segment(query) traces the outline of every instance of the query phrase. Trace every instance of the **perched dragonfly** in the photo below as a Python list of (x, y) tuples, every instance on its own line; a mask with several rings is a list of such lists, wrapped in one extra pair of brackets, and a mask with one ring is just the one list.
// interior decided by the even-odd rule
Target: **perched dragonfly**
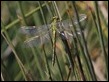
[[(50, 36), (51, 36), (53, 49), (53, 57), (52, 62), (53, 60), (53, 66), (55, 62), (54, 63), (55, 59), (55, 53), (56, 55), (55, 51), (55, 47), (56, 33), (58, 33), (62, 35), (66, 37), (66, 36), (67, 34), (67, 39), (68, 37), (69, 39), (69, 35), (71, 37), (75, 36), (71, 34), (73, 33), (70, 33), (71, 29), (68, 27), (72, 27), (73, 26), (71, 21), (69, 20), (71, 19), (69, 19), (62, 21), (59, 22), (55, 16), (51, 24), (41, 26), (38, 28), (35, 27), (37, 26), (24, 26), (20, 28), (19, 32), (25, 35), (26, 35), (27, 38), (24, 42), (24, 44), (30, 47), (36, 46), (42, 44), (43, 44), (49, 41), (50, 40)], [(80, 22), (86, 19), (88, 17), (84, 14), (80, 14), (79, 17), (79, 21), (76, 21), (78, 20), (74, 18), (72, 19), (74, 24), (78, 24), (78, 22)], [(65, 35), (63, 34), (63, 30), (65, 32), (66, 35)], [(76, 32), (79, 34), (80, 34), (80, 32)]]
[[(54, 34), (52, 33), (52, 29), (51, 24), (47, 24), (49, 25), (43, 25), (38, 27), (38, 28), (35, 26), (24, 26), (20, 28), (19, 33), (23, 35), (25, 35), (26, 39), (24, 42), (25, 47), (33, 47), (39, 45), (44, 44), (50, 41), (50, 35)], [(70, 19), (64, 20), (63, 21), (59, 22), (56, 23), (56, 30), (60, 35), (62, 30), (63, 31), (66, 32), (68, 38), (71, 37), (75, 36), (76, 35), (72, 35), (71, 30), (72, 29), (68, 28), (73, 26), (71, 20)], [(80, 14), (79, 17), (79, 22), (81, 22), (87, 18), (88, 17), (84, 14)], [(76, 18), (72, 18), (74, 24), (77, 25), (78, 23), (77, 19)], [(77, 30), (77, 34), (80, 34), (79, 30)], [(62, 27), (64, 28), (61, 28)], [(63, 33), (62, 34), (63, 36)]]

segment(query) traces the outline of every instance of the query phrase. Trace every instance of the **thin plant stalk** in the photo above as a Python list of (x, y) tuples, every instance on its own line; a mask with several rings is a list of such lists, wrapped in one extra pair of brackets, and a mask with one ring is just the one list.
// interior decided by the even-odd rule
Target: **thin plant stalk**
[(25, 25), (27, 25), (26, 18), (24, 14), (22, 6), (22, 2), (20, 1), (18, 1), (18, 6), (20, 10), (22, 19), (22, 23)]
[[(28, 80), (33, 80), (31, 79), (32, 78), (27, 76), (26, 72), (27, 73), (27, 71), (23, 64), (17, 55), (17, 54), (12, 43), (11, 42), (10, 38), (9, 38), (8, 33), (6, 31), (5, 27), (3, 27), (5, 31), (4, 31), (4, 34), (3, 33), (1, 33), (8, 45), (11, 47), (12, 50), (18, 63), (19, 66), (20, 68), (24, 77), (24, 78), (27, 82)], [(3, 26), (3, 23), (2, 23), (2, 26)], [(7, 36), (5, 37), (5, 36)], [(4, 35), (5, 34), (5, 35)]]
[[(6, 30), (8, 30), (8, 29), (13, 27), (15, 25), (20, 22), (20, 19), (17, 19), (15, 20), (6, 26), (5, 27)], [(26, 18), (30, 16), (36, 12), (41, 8), (39, 7), (38, 7), (34, 9), (33, 10), (26, 14), (25, 15), (24, 17)], [(42, 7), (46, 6), (46, 4), (42, 4)], [(4, 32), (4, 29), (2, 29), (1, 32)], [(48, 3), (50, 3), (49, 1)]]
[(99, 34), (100, 42), (103, 54), (104, 54), (105, 61), (106, 65), (106, 69), (107, 77), (108, 79), (108, 56), (105, 49), (103, 38), (103, 34), (101, 29), (100, 16), (99, 15), (98, 4), (99, 3), (95, 2), (96, 14), (98, 23), (96, 24), (98, 25), (97, 28)]
[[(87, 60), (88, 64), (87, 64), (89, 67), (90, 73), (93, 80), (94, 81), (98, 80), (96, 78), (96, 77), (93, 66), (91, 62), (91, 61), (88, 50), (85, 39), (83, 33), (81, 29), (83, 29), (80, 27), (82, 27), (80, 23), (79, 21), (79, 23), (79, 27), (82, 39), (83, 43), (84, 51), (86, 55), (88, 62)], [(78, 13), (76, 7), (75, 2), (71, 2), (73, 3), (73, 5), (76, 15), (77, 19), (79, 20), (78, 15)]]
[(4, 81), (4, 78), (2, 72), (1, 73), (1, 80)]
[(50, 81), (51, 80), (52, 81), (53, 80), (51, 75), (50, 68), (47, 58), (47, 55), (45, 50), (45, 46), (43, 44), (43, 48), (45, 59), (48, 71)]

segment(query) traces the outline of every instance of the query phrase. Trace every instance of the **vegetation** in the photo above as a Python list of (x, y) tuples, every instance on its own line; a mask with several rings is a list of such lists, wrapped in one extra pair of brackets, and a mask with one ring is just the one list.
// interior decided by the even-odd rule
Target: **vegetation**
[[(108, 18), (108, 2), (106, 1), (100, 1), (96, 2), (92, 1), (74, 1), (76, 2), (68, 1), (2, 1), (1, 4), (1, 80), (4, 81), (107, 81), (108, 79)], [(56, 33), (53, 37), (52, 33), (51, 28), (54, 28)], [(58, 17), (59, 18), (54, 21), (56, 22), (52, 22), (54, 17)], [(32, 45), (28, 46), (29, 41), (33, 41)], [(63, 25), (58, 26), (58, 24), (56, 28), (56, 26), (59, 22), (59, 24), (63, 23)], [(26, 29), (27, 33), (25, 31), (20, 29)], [(71, 25), (73, 26), (69, 26), (69, 20)], [(53, 26), (48, 26), (53, 23)], [(54, 59), (54, 62), (51, 60)], [(53, 59), (53, 55), (54, 53), (54, 57)], [(32, 38), (30, 37), (33, 36)]]

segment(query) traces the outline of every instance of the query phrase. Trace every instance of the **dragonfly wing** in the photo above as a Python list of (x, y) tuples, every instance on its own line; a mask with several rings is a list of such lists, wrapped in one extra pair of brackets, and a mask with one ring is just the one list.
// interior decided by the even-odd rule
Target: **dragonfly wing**
[(35, 36), (33, 35), (38, 35), (43, 32), (46, 32), (50, 30), (50, 25), (45, 25), (41, 26), (37, 28), (35, 27), (37, 26), (24, 26), (19, 29), (19, 33), (24, 35)]
[[(66, 31), (63, 32), (65, 33), (61, 33), (60, 31), (60, 33), (63, 37), (63, 39), (66, 39), (71, 41), (73, 40), (71, 39), (76, 37), (76, 34), (75, 33), (71, 34), (73, 33)], [(81, 32), (80, 34), (80, 31), (77, 31), (77, 33), (80, 37)]]
[[(25, 37), (20, 39), (23, 39), (23, 43), (24, 41), (23, 46), (26, 47), (33, 47), (39, 45), (40, 45), (49, 41), (50, 39), (49, 33), (51, 32), (50, 29), (51, 31), (50, 26), (51, 25), (44, 25), (42, 26), (38, 27), (40, 28), (36, 28), (36, 26), (24, 26), (19, 29), (19, 32), (22, 37)], [(25, 41), (25, 39), (26, 39), (26, 40)]]
[[(62, 27), (65, 29), (63, 30), (70, 31), (72, 29), (70, 27), (74, 26), (72, 24), (73, 21), (73, 24), (77, 25), (78, 23), (78, 22), (77, 18), (72, 18), (72, 22), (70, 19), (68, 19), (61, 22), (58, 22), (58, 26), (59, 28)], [(84, 14), (80, 14), (79, 17), (79, 22), (81, 22), (87, 18), (88, 17)]]
[(80, 22), (84, 21), (87, 17), (87, 15), (83, 14), (79, 14), (79, 20), (77, 20), (77, 17), (75, 17), (72, 19), (74, 24), (78, 24), (78, 22)]
[(32, 39), (28, 39), (24, 41), (24, 45), (22, 46), (27, 47), (32, 47), (41, 46), (41, 45), (46, 43), (50, 41), (50, 37), (48, 33), (42, 36), (36, 36)]
[(27, 35), (31, 35), (31, 36), (36, 34), (37, 30), (38, 29), (34, 26), (24, 26), (19, 29), (19, 33), (25, 35), (23, 34)]

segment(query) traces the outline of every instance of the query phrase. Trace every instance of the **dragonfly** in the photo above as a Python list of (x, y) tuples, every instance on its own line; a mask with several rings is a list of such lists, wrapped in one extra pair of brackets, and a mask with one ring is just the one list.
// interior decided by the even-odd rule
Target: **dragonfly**
[[(33, 47), (39, 45), (44, 44), (50, 41), (50, 39), (52, 39), (53, 49), (53, 62), (55, 59), (54, 60), (55, 56), (55, 44), (56, 32), (64, 36), (68, 38), (71, 37), (72, 37), (76, 36), (71, 33), (71, 29), (68, 27), (73, 27), (71, 20), (69, 19), (61, 21), (57, 21), (56, 17), (54, 17), (53, 22), (51, 24), (39, 26), (40, 27), (34, 26), (24, 26), (19, 29), (19, 32), (24, 35), (25, 35), (26, 39), (24, 42), (25, 47)], [(78, 23), (79, 22), (80, 22), (84, 21), (87, 17), (87, 15), (85, 14), (79, 14), (79, 21), (75, 18), (72, 18), (73, 22), (73, 24), (77, 25)], [(62, 33), (63, 30), (66, 34), (66, 36)], [(77, 34), (81, 34), (80, 33), (77, 29)]]

